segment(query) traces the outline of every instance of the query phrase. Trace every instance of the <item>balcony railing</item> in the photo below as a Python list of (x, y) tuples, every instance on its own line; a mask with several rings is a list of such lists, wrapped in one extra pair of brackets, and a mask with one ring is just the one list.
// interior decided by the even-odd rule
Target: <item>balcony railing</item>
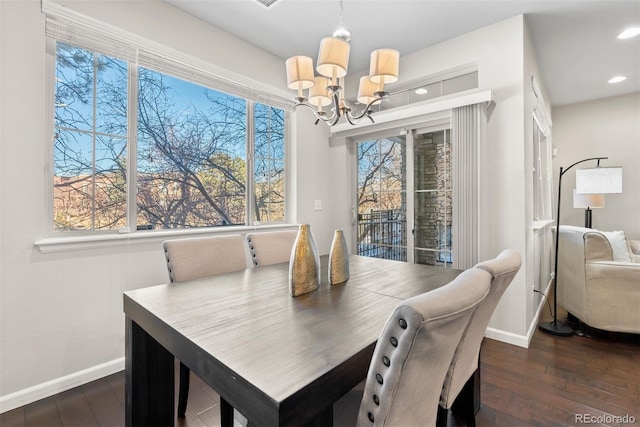
[(406, 219), (402, 210), (396, 209), (391, 210), (372, 210), (368, 213), (362, 213), (358, 214), (358, 255), (387, 259), (405, 261), (407, 260), (406, 249)]
[[(407, 261), (406, 220), (403, 210), (397, 209), (390, 210), (372, 210), (367, 213), (358, 213), (358, 242), (357, 247), (359, 255), (394, 260)], [(436, 248), (421, 248), (416, 250), (416, 262), (434, 265), (451, 265), (451, 233), (452, 229), (451, 225), (438, 227), (438, 235), (435, 239)]]

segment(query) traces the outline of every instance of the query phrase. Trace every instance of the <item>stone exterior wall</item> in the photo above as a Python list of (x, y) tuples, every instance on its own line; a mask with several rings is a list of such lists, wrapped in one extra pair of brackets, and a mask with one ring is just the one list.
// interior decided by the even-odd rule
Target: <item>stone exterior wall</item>
[(415, 205), (415, 247), (427, 250), (416, 250), (416, 262), (431, 265), (441, 265), (449, 258), (446, 253), (436, 252), (443, 249), (450, 251), (450, 240), (452, 208), (451, 173), (451, 156), (450, 133), (448, 130), (419, 135), (416, 139), (414, 144), (415, 156), (415, 181), (416, 189), (424, 191), (416, 194)]

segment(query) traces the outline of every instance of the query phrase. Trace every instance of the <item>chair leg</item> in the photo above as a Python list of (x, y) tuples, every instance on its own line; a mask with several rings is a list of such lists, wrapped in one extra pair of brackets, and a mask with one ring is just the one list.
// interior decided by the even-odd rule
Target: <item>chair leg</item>
[(220, 396), (220, 411), (221, 427), (232, 427), (234, 424), (234, 410), (233, 406)]
[(461, 418), (466, 422), (467, 427), (475, 427), (475, 414), (474, 389), (476, 386), (476, 374), (474, 373), (465, 384), (463, 388), (451, 406), (451, 410), (454, 416)]
[(446, 427), (448, 422), (448, 409), (445, 408), (440, 405), (438, 405), (438, 410), (437, 414), (436, 427)]
[(185, 418), (188, 396), (189, 392), (190, 376), (190, 369), (180, 361), (179, 387), (178, 410), (178, 418)]

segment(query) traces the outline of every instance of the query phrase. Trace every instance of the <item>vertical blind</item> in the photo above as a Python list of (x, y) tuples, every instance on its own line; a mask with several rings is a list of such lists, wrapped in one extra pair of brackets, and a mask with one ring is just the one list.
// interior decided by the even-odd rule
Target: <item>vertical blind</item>
[(453, 231), (452, 236), (453, 268), (464, 269), (473, 267), (479, 260), (479, 251), (480, 211), (479, 198), (481, 181), (480, 176), (480, 149), (486, 123), (483, 104), (473, 104), (452, 109), (452, 155), (453, 169), (452, 178), (454, 191), (453, 196)]

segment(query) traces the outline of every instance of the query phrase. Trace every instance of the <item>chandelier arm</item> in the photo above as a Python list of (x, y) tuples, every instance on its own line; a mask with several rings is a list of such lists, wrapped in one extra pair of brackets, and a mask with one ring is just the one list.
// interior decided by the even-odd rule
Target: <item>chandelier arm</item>
[(346, 114), (345, 116), (350, 124), (352, 125), (356, 125), (358, 124), (360, 119), (364, 117), (366, 117), (370, 120), (372, 124), (375, 124), (375, 121), (371, 115), (371, 110), (365, 110), (363, 113), (356, 117), (353, 116), (349, 114)]
[(308, 108), (311, 109), (317, 119), (317, 120), (321, 120), (325, 122), (329, 122), (333, 120), (336, 116), (335, 111), (331, 116), (327, 117), (323, 116), (325, 115), (319, 115), (315, 107), (307, 103), (301, 102), (297, 102), (294, 107), (303, 106)]
[(384, 96), (379, 96), (377, 97), (366, 105), (365, 110), (365, 111), (370, 112), (371, 108), (373, 105), (375, 103), (382, 100), (386, 95), (382, 95)]
[(347, 117), (348, 118), (350, 123), (353, 124), (358, 121), (362, 118), (369, 115), (369, 110), (365, 108), (362, 112), (362, 113), (356, 116), (357, 115), (354, 115), (348, 114)]
[[(348, 111), (345, 115), (346, 118), (348, 122), (352, 125), (356, 125), (359, 119), (352, 118), (351, 114), (348, 113)], [(362, 117), (361, 115), (360, 117)]]
[(331, 116), (319, 115), (316, 112), (315, 114), (317, 118), (325, 122), (328, 122), (334, 119), (336, 116), (335, 111)]
[[(366, 116), (370, 118), (373, 122), (373, 120), (370, 115), (372, 111), (371, 108), (375, 102), (377, 102), (383, 99), (383, 97), (376, 97), (376, 98), (367, 104), (361, 114), (357, 116), (352, 116), (352, 119), (356, 121)], [(354, 124), (352, 123), (350, 119), (350, 123)]]
[(335, 116), (335, 120), (331, 123), (328, 124), (331, 126), (333, 126), (337, 124), (340, 118), (340, 115), (336, 114)]

